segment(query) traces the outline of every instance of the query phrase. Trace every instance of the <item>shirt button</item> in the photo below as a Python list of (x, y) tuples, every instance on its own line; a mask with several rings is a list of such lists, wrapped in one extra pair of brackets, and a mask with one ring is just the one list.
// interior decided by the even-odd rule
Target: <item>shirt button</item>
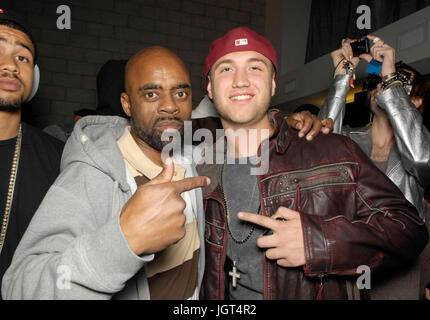
[(299, 181), (299, 180), (300, 179), (296, 178), (292, 181), (297, 184)]

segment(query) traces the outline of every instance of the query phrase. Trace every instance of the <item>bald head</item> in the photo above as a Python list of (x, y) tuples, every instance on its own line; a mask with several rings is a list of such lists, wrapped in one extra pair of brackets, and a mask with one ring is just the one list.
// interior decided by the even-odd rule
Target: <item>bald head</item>
[(136, 54), (128, 61), (125, 71), (125, 92), (121, 94), (121, 103), (126, 114), (130, 116), (131, 132), (133, 136), (156, 150), (160, 150), (166, 142), (161, 141), (162, 132), (167, 129), (174, 129), (183, 134), (184, 121), (190, 119), (192, 108), (192, 92), (189, 72), (180, 58), (171, 51), (163, 47), (156, 46), (144, 49)]
[(165, 74), (171, 70), (184, 72), (188, 79), (188, 83), (190, 78), (189, 73), (183, 61), (173, 52), (165, 47), (157, 46), (154, 46), (143, 49), (130, 58), (125, 69), (125, 89), (128, 94), (132, 94), (133, 89), (139, 81), (140, 76), (146, 72), (156, 73), (158, 75)]

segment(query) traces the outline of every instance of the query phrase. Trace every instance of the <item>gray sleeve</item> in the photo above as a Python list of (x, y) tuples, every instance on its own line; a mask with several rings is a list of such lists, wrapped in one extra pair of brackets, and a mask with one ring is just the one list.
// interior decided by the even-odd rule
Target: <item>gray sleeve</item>
[(342, 134), (342, 129), (343, 119), (345, 114), (346, 98), (349, 91), (349, 83), (351, 76), (347, 75), (337, 75), (334, 79), (333, 83), (329, 90), (328, 94), (324, 103), (319, 112), (318, 117), (320, 119), (331, 118), (333, 121), (333, 133)]
[[(149, 261), (153, 259), (153, 255), (139, 257), (130, 249), (119, 224), (120, 209), (110, 207), (114, 197), (109, 189), (115, 183), (104, 181), (104, 188), (99, 188), (102, 181), (93, 175), (89, 177), (82, 172), (78, 175), (70, 172), (63, 177), (63, 182), (73, 174), (78, 177), (78, 183), (70, 185), (63, 183), (55, 184), (51, 187), (32, 220), (16, 251), (11, 265), (5, 274), (2, 285), (2, 296), (6, 299), (107, 299), (124, 288), (127, 281), (132, 277)], [(101, 190), (100, 194), (96, 194), (97, 190)], [(113, 186), (112, 190), (120, 189)], [(92, 197), (87, 194), (93, 192)], [(103, 192), (109, 196), (102, 196)]]
[(52, 136), (64, 142), (66, 141), (68, 137), (67, 136), (65, 132), (60, 126), (55, 124), (56, 125), (51, 125), (47, 127), (44, 128), (43, 131)]
[(408, 173), (417, 178), (420, 183), (424, 188), (430, 184), (430, 134), (423, 124), (423, 120), (420, 114), (402, 86), (395, 86), (379, 93), (376, 99), (378, 105), (386, 111), (393, 129), (396, 143), (403, 164)]

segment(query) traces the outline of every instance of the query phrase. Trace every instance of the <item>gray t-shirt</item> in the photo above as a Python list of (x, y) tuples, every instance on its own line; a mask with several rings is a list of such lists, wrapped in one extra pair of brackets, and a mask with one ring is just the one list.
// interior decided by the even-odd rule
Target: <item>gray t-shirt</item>
[[(240, 279), (238, 279), (236, 289), (232, 285), (232, 277), (227, 273), (232, 270), (227, 270), (226, 278), (229, 282), (230, 299), (235, 300), (254, 300), (263, 299), (264, 295), (263, 282), (263, 271), (264, 251), (257, 246), (256, 241), (267, 229), (242, 221), (237, 218), (237, 213), (241, 211), (256, 213), (260, 211), (260, 193), (256, 175), (251, 175), (251, 168), (255, 167), (256, 157), (246, 158), (236, 159), (235, 164), (228, 164), (234, 161), (230, 157), (223, 168), (223, 189), (228, 211), (228, 221), (229, 229), (227, 241), (227, 255), (229, 259), (237, 262), (237, 271), (240, 275)], [(234, 239), (239, 242), (244, 242), (238, 244), (231, 238), (230, 231), (233, 235)], [(248, 240), (244, 241), (248, 236)]]

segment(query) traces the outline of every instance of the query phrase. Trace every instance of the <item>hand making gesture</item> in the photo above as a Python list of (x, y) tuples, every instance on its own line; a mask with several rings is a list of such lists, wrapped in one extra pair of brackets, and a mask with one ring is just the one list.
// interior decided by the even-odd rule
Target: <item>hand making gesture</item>
[(120, 218), (120, 225), (130, 247), (136, 255), (148, 254), (158, 252), (163, 250), (168, 246), (178, 241), (184, 237), (185, 233), (185, 225), (186, 218), (183, 212), (186, 206), (185, 201), (181, 198), (181, 193), (197, 188), (207, 186), (210, 182), (209, 178), (203, 176), (186, 178), (182, 180), (173, 182), (171, 181), (174, 173), (174, 162), (169, 158), (166, 162), (165, 166), (160, 174), (148, 183), (140, 186), (134, 194), (124, 206)]
[(300, 213), (285, 207), (279, 207), (272, 217), (268, 217), (253, 213), (241, 212), (238, 213), (238, 218), (263, 227), (273, 232), (273, 234), (265, 235), (261, 236), (257, 241), (258, 247), (267, 249), (265, 255), (267, 259), (276, 260), (278, 265), (285, 267), (295, 267), (304, 265), (306, 263), (303, 233)]

